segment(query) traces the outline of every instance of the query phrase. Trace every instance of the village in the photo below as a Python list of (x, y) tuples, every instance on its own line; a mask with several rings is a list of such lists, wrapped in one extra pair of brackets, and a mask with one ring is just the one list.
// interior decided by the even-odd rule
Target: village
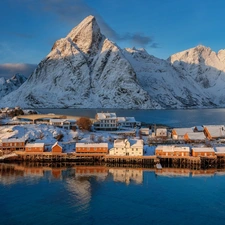
[[(8, 114), (12, 113), (12, 109), (1, 109), (0, 144), (0, 161), (7, 161), (13, 160), (30, 161), (97, 161), (109, 163), (122, 163), (148, 165), (159, 167), (160, 163), (175, 167), (179, 166), (200, 167), (204, 166), (211, 167), (223, 166), (225, 162), (225, 125), (205, 125), (188, 128), (171, 128), (160, 125), (148, 125), (143, 126), (141, 122), (136, 121), (134, 117), (119, 117), (114, 113), (105, 112), (97, 113), (95, 118), (85, 118), (91, 121), (90, 130), (84, 130), (78, 123), (82, 118), (67, 116), (65, 115), (26, 113), (9, 118)], [(19, 109), (13, 109), (14, 111)]]

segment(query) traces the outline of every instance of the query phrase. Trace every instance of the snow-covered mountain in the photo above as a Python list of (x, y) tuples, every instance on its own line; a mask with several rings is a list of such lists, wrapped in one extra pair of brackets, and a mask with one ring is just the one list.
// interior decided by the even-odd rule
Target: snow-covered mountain
[(18, 89), (1, 99), (0, 106), (39, 107), (50, 107), (57, 108), (64, 107), (87, 108), (138, 108), (142, 109), (169, 108), (220, 107), (225, 107), (225, 49), (215, 53), (209, 48), (203, 46), (199, 46), (173, 55), (167, 60), (159, 59), (150, 55), (143, 49), (128, 48), (123, 50), (100, 33), (100, 29), (94, 17), (90, 16), (86, 18), (65, 37), (55, 42), (49, 54), (42, 60), (26, 82)]
[(212, 105), (210, 97), (201, 89), (198, 88), (198, 84), (192, 79), (186, 79), (184, 75), (178, 71), (168, 62), (150, 55), (143, 49), (136, 50), (138, 49), (132, 48), (134, 49), (125, 49), (124, 54), (133, 67), (136, 73), (141, 86), (147, 91), (150, 96), (164, 108), (174, 108), (193, 107), (204, 106), (208, 107)]
[(13, 91), (19, 88), (27, 79), (24, 75), (20, 74), (17, 74), (15, 75), (11, 78), (10, 79), (6, 79), (3, 77), (0, 78), (0, 99)]
[(217, 54), (209, 48), (201, 45), (197, 46), (197, 47), (175, 54), (171, 56), (168, 60), (175, 69), (181, 74), (185, 77), (186, 81), (190, 81), (194, 83), (198, 86), (198, 91), (203, 90), (211, 99), (214, 104), (218, 106), (224, 106), (225, 104), (225, 50), (220, 50)]
[(142, 88), (139, 84), (134, 71), (132, 67), (122, 54), (122, 50), (115, 44), (103, 36), (97, 23), (93, 16), (90, 16), (85, 19), (64, 38), (56, 41), (51, 51), (43, 61), (42, 60), (29, 78), (19, 89), (7, 96), (1, 102), (1, 106), (6, 104), (9, 106), (18, 105), (22, 107), (66, 107), (89, 108), (155, 108), (160, 107)]

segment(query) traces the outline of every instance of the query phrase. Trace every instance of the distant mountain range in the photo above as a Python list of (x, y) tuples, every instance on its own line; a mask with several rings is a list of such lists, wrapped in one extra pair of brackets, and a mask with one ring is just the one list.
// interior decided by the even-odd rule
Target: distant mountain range
[(96, 20), (93, 16), (88, 16), (65, 37), (55, 42), (50, 52), (45, 59), (40, 62), (37, 67), (28, 79), (16, 90), (12, 90), (5, 94), (0, 95), (0, 106), (14, 106), (40, 108), (50, 107), (53, 108), (63, 108), (67, 107), (76, 108), (120, 108), (149, 109), (172, 108), (200, 108), (225, 107), (225, 49), (216, 53), (209, 48), (200, 45), (194, 48), (172, 55), (167, 60), (159, 59), (149, 54), (143, 49), (138, 49), (132, 48), (122, 49), (102, 35)]
[(27, 79), (24, 75), (20, 74), (15, 74), (12, 78), (8, 79), (6, 79), (3, 77), (0, 78), (0, 99), (7, 95), (8, 94), (19, 88)]

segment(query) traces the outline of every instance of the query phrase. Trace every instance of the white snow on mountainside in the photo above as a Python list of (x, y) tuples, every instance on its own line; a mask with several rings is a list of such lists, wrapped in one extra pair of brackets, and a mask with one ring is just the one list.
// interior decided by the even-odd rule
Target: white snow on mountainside
[(168, 60), (177, 71), (184, 76), (186, 80), (191, 80), (198, 85), (198, 90), (204, 90), (211, 99), (215, 105), (221, 106), (225, 106), (225, 91), (224, 93), (225, 87), (225, 50), (220, 50), (217, 54), (209, 48), (204, 46), (200, 45), (196, 47), (176, 54), (171, 56)]
[(13, 91), (19, 88), (27, 79), (26, 77), (20, 74), (18, 74), (14, 75), (12, 78), (8, 79), (3, 78), (5, 77), (0, 77), (0, 99)]
[(90, 16), (85, 19), (67, 35), (67, 37), (56, 41), (51, 51), (45, 59), (41, 61), (35, 70), (24, 85), (16, 91), (5, 97), (0, 104), (12, 106), (16, 104), (22, 107), (53, 107), (57, 108), (62, 107), (95, 108), (156, 108), (160, 106), (151, 99), (146, 91), (143, 90), (136, 80), (136, 75), (130, 64), (123, 56), (121, 49), (102, 35), (94, 17)]
[(35, 70), (24, 84), (19, 88), (1, 99), (0, 103), (0, 107), (13, 106), (40, 108), (63, 108), (67, 107), (76, 108), (124, 108), (149, 109), (172, 108), (184, 108), (221, 107), (225, 106), (224, 90), (225, 86), (225, 50), (221, 50), (217, 53), (213, 52), (210, 48), (199, 46), (173, 55), (167, 60), (159, 59), (150, 55), (143, 49), (128, 48), (123, 50), (119, 48), (116, 44), (107, 39), (101, 32), (96, 20), (92, 15), (86, 18), (65, 37), (55, 42), (49, 54), (40, 62)]
[(151, 56), (143, 49), (138, 50), (134, 49), (125, 49), (124, 53), (126, 57), (133, 66), (140, 84), (149, 94), (156, 101), (164, 108), (180, 108), (184, 107), (211, 106), (210, 99), (201, 89), (200, 90), (194, 81), (190, 79), (188, 80), (180, 73), (175, 70), (167, 61)]

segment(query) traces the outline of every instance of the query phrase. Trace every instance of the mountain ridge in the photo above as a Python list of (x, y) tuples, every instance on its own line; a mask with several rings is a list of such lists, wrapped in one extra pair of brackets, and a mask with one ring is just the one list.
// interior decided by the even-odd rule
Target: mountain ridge
[(39, 63), (37, 67), (28, 79), (21, 87), (2, 98), (0, 106), (14, 106), (39, 108), (43, 107), (62, 108), (68, 107), (73, 108), (109, 108), (140, 109), (183, 108), (203, 108), (220, 107), (225, 106), (225, 94), (223, 94), (225, 86), (225, 50), (221, 50), (217, 53), (206, 47), (201, 45), (172, 55), (166, 60), (160, 59), (148, 54), (145, 49), (128, 48), (122, 49), (104, 36), (101, 32), (96, 20), (94, 16), (89, 16), (71, 30), (67, 36), (56, 41), (48, 55)]

